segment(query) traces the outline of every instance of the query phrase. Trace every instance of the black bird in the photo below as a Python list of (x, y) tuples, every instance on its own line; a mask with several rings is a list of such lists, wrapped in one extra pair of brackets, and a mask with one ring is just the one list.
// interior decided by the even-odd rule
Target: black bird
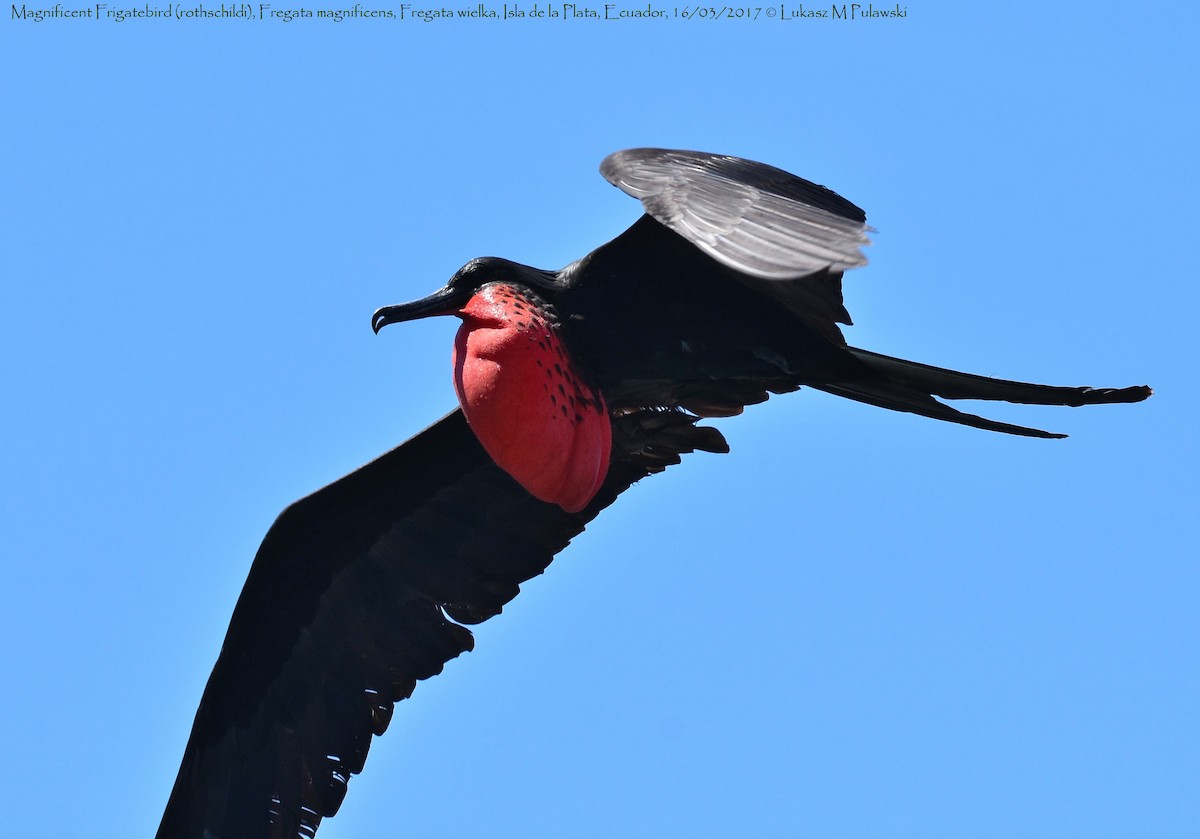
[(622, 235), (559, 271), (539, 270), (498, 258), (472, 259), (430, 298), (376, 311), (373, 328), (429, 315), (454, 315), (463, 320), (455, 342), (454, 382), (462, 408), (384, 456), (284, 510), (257, 553), (202, 700), (158, 837), (237, 839), (313, 836), (322, 818), (337, 812), (351, 775), (362, 770), (372, 736), (384, 733), (396, 702), (474, 643), (466, 626), (493, 616), (606, 506), (635, 481), (678, 462), (684, 452), (729, 450), (719, 431), (696, 423), (807, 385), (866, 403), (986, 429), (1035, 437), (1061, 436), (961, 413), (933, 397), (1072, 406), (1141, 401), (1152, 392), (1146, 387), (1111, 389), (1055, 387), (986, 378), (902, 360), (847, 346), (837, 323), (851, 324), (841, 299), (842, 272), (864, 263), (865, 213), (824, 187), (760, 163), (696, 152), (639, 149), (612, 154), (600, 166), (606, 179), (642, 202), (647, 212)]

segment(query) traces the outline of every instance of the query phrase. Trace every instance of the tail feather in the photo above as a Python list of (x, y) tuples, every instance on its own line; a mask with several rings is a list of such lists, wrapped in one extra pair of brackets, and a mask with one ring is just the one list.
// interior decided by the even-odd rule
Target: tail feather
[(1071, 406), (1139, 402), (1151, 395), (1151, 389), (1144, 386), (1121, 388), (1057, 387), (996, 379), (921, 364), (854, 348), (847, 349), (877, 374), (878, 378), (846, 382), (814, 384), (817, 389), (865, 403), (983, 429), (1017, 435), (1042, 438), (1062, 438), (1067, 435), (991, 420), (957, 410), (932, 398), (996, 400), (1025, 404)]
[(890, 381), (909, 386), (925, 393), (952, 399), (997, 400), (1025, 404), (1053, 405), (1077, 407), (1083, 405), (1139, 402), (1149, 397), (1153, 391), (1145, 386), (1118, 388), (1065, 387), (1033, 384), (992, 378), (945, 369), (892, 357), (856, 348), (848, 348), (851, 353)]
[(1024, 436), (1053, 439), (1063, 438), (1067, 435), (995, 421), (957, 410), (939, 402), (931, 396), (901, 385), (886, 383), (855, 383), (844, 385), (812, 385), (817, 389), (839, 396), (893, 410), (913, 413), (932, 418), (988, 430)]

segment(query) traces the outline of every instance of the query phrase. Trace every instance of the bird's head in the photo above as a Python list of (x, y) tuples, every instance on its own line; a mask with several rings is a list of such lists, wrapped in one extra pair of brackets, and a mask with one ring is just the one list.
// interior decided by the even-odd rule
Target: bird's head
[(485, 257), (472, 260), (457, 271), (443, 287), (426, 297), (408, 303), (383, 307), (377, 310), (372, 317), (372, 327), (376, 333), (389, 324), (440, 315), (456, 315), (463, 317), (468, 304), (488, 286), (503, 284), (525, 289), (527, 294), (544, 297), (552, 296), (557, 289), (555, 274), (496, 257)]
[(388, 324), (441, 315), (455, 315), (463, 321), (454, 343), (454, 384), (466, 420), (492, 459), (534, 496), (573, 513), (583, 509), (597, 493), (607, 474), (611, 447), (611, 425), (603, 395), (590, 382), (588, 371), (579, 369), (560, 333), (558, 313), (546, 298), (556, 290), (555, 275), (504, 260), (489, 258), (474, 260), (459, 270), (443, 288), (420, 300), (377, 310), (371, 323), (376, 332)]

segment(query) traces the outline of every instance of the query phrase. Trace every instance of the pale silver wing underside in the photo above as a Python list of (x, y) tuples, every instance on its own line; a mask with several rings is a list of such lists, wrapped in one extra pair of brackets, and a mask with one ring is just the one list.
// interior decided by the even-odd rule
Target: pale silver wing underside
[(839, 272), (866, 264), (861, 248), (869, 243), (864, 211), (829, 190), (771, 166), (732, 157), (697, 152), (656, 149), (630, 149), (607, 156), (599, 168), (606, 180), (642, 202), (648, 215), (680, 235), (720, 263), (751, 276), (769, 280), (794, 279), (823, 271)]

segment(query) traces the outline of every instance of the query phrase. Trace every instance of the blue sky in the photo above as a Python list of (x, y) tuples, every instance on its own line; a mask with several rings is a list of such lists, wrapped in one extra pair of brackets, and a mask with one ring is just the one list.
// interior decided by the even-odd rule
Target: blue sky
[(862, 406), (805, 389), (721, 422), (733, 453), (699, 456), (632, 489), (477, 636), (478, 646), (405, 702), (320, 839), (472, 832), (488, 836), (1177, 837), (1200, 835), (1194, 792), (1200, 782), (1200, 579), (1196, 558), (1196, 286), (1197, 12), (1183, 5), (908, 2), (903, 21), (390, 21), (0, 21), (3, 250), (0, 534), (6, 559), (0, 618), (4, 638), (5, 834), (24, 837), (152, 835), (169, 791), (200, 694), (258, 542), (283, 506), (400, 442), (452, 408), (450, 318), (370, 333), (372, 310), (429, 293), (470, 257), (493, 254), (555, 268), (619, 233), (640, 209), (595, 173), (605, 153), (639, 144), (696, 148), (757, 158), (830, 186), (865, 208), (875, 229), (869, 265), (846, 277), (852, 344), (942, 366), (1054, 384), (1154, 385), (1148, 404), (1084, 409), (987, 406), (987, 415), (1072, 434), (1066, 442), (1012, 438)]

